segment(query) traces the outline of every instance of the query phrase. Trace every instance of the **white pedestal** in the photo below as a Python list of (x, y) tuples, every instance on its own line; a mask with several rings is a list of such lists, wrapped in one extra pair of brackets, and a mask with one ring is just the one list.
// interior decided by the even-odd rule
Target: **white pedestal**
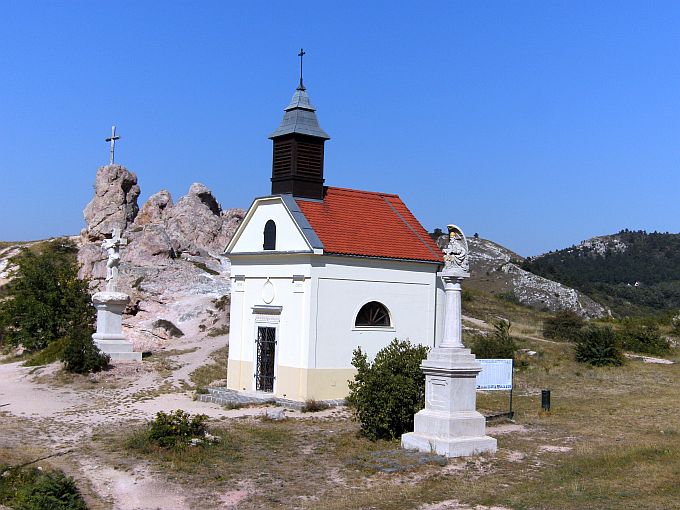
[(125, 293), (105, 291), (97, 293), (93, 296), (93, 303), (97, 311), (97, 331), (92, 336), (95, 343), (102, 352), (110, 356), (111, 360), (141, 361), (142, 357), (141, 352), (133, 352), (132, 342), (126, 340), (122, 332), (122, 314), (130, 299)]
[(467, 456), (485, 452), (495, 452), (497, 448), (497, 440), (485, 435), (485, 418), (476, 409), (476, 376), (482, 368), (468, 348), (439, 347), (432, 350), (421, 366), (426, 378), (426, 407), (414, 416), (414, 432), (402, 435), (402, 447), (427, 452), (434, 452), (449, 457)]

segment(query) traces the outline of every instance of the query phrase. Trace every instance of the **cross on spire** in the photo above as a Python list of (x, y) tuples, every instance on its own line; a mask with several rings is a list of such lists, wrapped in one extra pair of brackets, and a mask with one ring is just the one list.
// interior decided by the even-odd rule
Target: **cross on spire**
[(298, 54), (300, 58), (300, 80), (298, 90), (305, 90), (305, 88), (303, 84), (303, 58), (305, 54), (306, 54), (302, 48)]
[(113, 127), (112, 125), (112, 130), (111, 137), (106, 138), (105, 141), (110, 143), (110, 165), (114, 164), (115, 144), (116, 140), (121, 139), (119, 138), (121, 137), (116, 135), (116, 129), (115, 124)]

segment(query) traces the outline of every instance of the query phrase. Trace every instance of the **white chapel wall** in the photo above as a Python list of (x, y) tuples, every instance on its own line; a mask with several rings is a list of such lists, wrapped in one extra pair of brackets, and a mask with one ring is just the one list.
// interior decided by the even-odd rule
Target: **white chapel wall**
[[(352, 352), (359, 345), (371, 357), (396, 338), (433, 347), (435, 339), (435, 311), (443, 297), (443, 291), (437, 291), (436, 265), (344, 257), (323, 257), (324, 266), (315, 268), (314, 280), (318, 282), (315, 297), (316, 305), (313, 309), (310, 358), (309, 366), (316, 368), (342, 368), (351, 367)], [(387, 307), (391, 315), (392, 327), (371, 329), (356, 327), (354, 321), (361, 306), (370, 301), (379, 301)]]
[[(254, 372), (256, 357), (255, 344), (258, 315), (252, 308), (265, 305), (281, 307), (281, 312), (277, 319), (276, 373), (275, 394), (295, 399), (300, 385), (279, 371), (289, 367), (302, 367), (307, 358), (310, 323), (310, 304), (311, 288), (309, 255), (283, 255), (279, 254), (270, 256), (232, 257), (232, 278), (246, 277), (241, 283), (234, 281), (232, 287), (231, 322), (230, 332), (229, 371), (239, 370), (238, 378), (236, 373), (229, 373), (229, 387), (236, 389), (254, 391)], [(266, 284), (274, 292), (271, 301), (264, 290)], [(292, 388), (277, 387), (284, 384)], [(294, 274), (303, 278), (293, 279)]]
[(276, 223), (276, 251), (306, 251), (310, 248), (279, 197), (261, 199), (257, 202), (256, 207), (232, 249), (231, 253), (250, 253), (263, 251), (263, 234), (265, 225), (269, 219)]

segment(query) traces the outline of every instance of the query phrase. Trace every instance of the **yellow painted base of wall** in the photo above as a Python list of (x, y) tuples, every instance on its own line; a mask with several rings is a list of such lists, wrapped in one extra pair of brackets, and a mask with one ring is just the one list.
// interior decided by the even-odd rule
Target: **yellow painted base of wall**
[[(356, 372), (355, 368), (341, 369), (306, 369), (294, 367), (278, 366), (276, 373), (275, 388), (275, 396), (296, 401), (304, 401), (309, 399), (324, 400), (344, 399), (349, 394), (348, 381), (354, 378)], [(230, 359), (228, 363), (227, 382), (227, 388), (239, 391), (255, 391), (252, 362)]]
[(253, 372), (253, 366), (252, 362), (246, 361), (228, 359), (227, 380), (227, 388), (240, 391), (253, 391), (254, 389), (253, 385), (254, 381)]

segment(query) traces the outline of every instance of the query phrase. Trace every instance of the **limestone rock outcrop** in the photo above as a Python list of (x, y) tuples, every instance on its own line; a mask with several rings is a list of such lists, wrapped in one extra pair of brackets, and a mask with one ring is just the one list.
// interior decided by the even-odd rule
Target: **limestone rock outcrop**
[(97, 171), (95, 179), (95, 195), (85, 208), (84, 215), (87, 226), (85, 233), (88, 239), (92, 241), (104, 239), (115, 227), (123, 231), (133, 222), (138, 212), (137, 200), (140, 193), (136, 175), (120, 165), (114, 164), (101, 167)]
[(172, 198), (170, 194), (167, 190), (161, 190), (149, 198), (142, 207), (135, 219), (134, 222), (136, 226), (142, 226), (152, 224), (163, 224), (166, 218), (168, 208), (171, 208), (173, 204)]
[[(233, 211), (225, 214), (210, 190), (201, 183), (193, 183), (190, 188), (188, 194), (180, 199), (175, 206), (169, 210), (166, 224), (169, 234), (174, 238), (180, 241), (179, 249), (192, 255), (201, 255), (201, 250), (207, 250), (214, 253), (222, 251), (233, 234), (235, 229), (233, 220), (235, 216)], [(240, 224), (240, 219), (236, 224)]]
[[(483, 290), (534, 308), (552, 311), (571, 310), (585, 318), (595, 318), (604, 316), (606, 312), (603, 306), (579, 291), (559, 283), (534, 274), (521, 268), (522, 257), (497, 243), (477, 237), (470, 237), (468, 241), (470, 250), (469, 257), (471, 278), (465, 282), (468, 288)], [(444, 246), (448, 241), (448, 235), (443, 235), (437, 240), (438, 246)]]
[(105, 256), (100, 243), (116, 227), (120, 228), (128, 243), (121, 251), (119, 290), (130, 295), (131, 301), (123, 321), (124, 335), (134, 342), (135, 350), (152, 351), (175, 338), (222, 334), (228, 330), (228, 312), (221, 306), (230, 289), (229, 260), (221, 254), (243, 219), (245, 212), (240, 209), (223, 210), (211, 191), (203, 183), (192, 184), (187, 195), (174, 202), (170, 193), (164, 189), (153, 195), (138, 209), (139, 189), (135, 175), (119, 165), (111, 165), (98, 170), (95, 182), (95, 195), (84, 211), (86, 227), (81, 234), (79, 256), (82, 276), (91, 279), (93, 290), (102, 290), (105, 273)]

